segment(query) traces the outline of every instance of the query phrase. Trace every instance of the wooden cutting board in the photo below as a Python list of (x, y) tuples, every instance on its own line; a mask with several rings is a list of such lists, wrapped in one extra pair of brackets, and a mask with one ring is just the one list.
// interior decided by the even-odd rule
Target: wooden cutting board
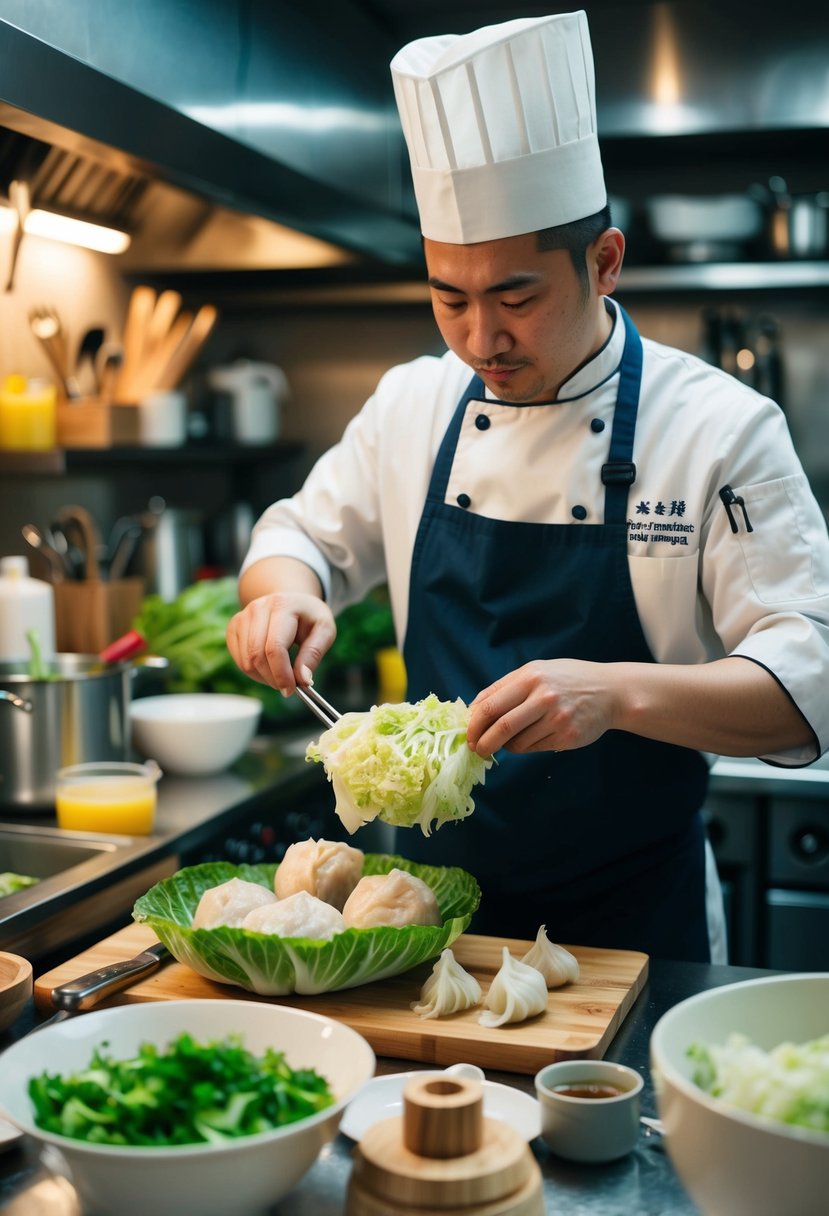
[[(204, 998), (252, 999), (299, 1007), (342, 1021), (363, 1035), (378, 1055), (414, 1060), (442, 1066), (464, 1061), (489, 1069), (531, 1074), (554, 1060), (575, 1057), (601, 1058), (647, 979), (648, 957), (643, 953), (585, 947), (568, 947), (581, 964), (579, 981), (549, 992), (547, 1012), (524, 1022), (489, 1030), (478, 1024), (479, 1007), (446, 1018), (422, 1019), (410, 1010), (434, 964), (425, 963), (400, 976), (348, 990), (313, 996), (259, 997), (235, 986), (215, 983), (173, 960), (109, 999), (103, 1006), (160, 1000)], [(147, 926), (132, 924), (35, 980), (34, 991), (37, 1007), (51, 1011), (51, 989), (89, 972), (140, 953), (157, 939)], [(478, 979), (484, 995), (501, 964), (504, 945), (519, 959), (530, 948), (531, 942), (464, 934), (451, 946), (458, 962)]]

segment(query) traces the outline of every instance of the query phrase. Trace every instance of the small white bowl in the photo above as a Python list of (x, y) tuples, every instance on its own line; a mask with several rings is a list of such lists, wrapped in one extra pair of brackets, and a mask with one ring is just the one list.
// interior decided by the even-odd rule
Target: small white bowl
[[(589, 1059), (574, 1059), (555, 1062), (541, 1069), (535, 1076), (535, 1086), (541, 1110), (541, 1136), (557, 1156), (577, 1162), (594, 1163), (613, 1161), (632, 1151), (639, 1139), (640, 1099), (644, 1081), (635, 1070), (614, 1062)], [(576, 1093), (581, 1089), (587, 1089), (588, 1093)]]
[(165, 772), (181, 775), (207, 775), (224, 770), (241, 756), (255, 734), (262, 713), (262, 703), (254, 696), (216, 693), (192, 693), (188, 694), (170, 694), (140, 698), (130, 704), (130, 714), (133, 746), (145, 756), (156, 760)]
[(784, 1042), (805, 1043), (829, 1032), (829, 972), (764, 977), (708, 990), (680, 1002), (660, 1018), (654, 1029), (650, 1045), (652, 1074), (667, 1151), (684, 1186), (703, 1216), (777, 1216), (796, 1212), (798, 1216), (824, 1216), (829, 1188), (829, 1134), (764, 1119), (733, 1107), (701, 1090), (692, 1080), (694, 1064), (687, 1054), (691, 1044), (722, 1045), (731, 1033), (741, 1033), (766, 1051)]
[[(58, 1153), (83, 1203), (104, 1216), (180, 1216), (184, 1213), (217, 1216), (239, 1213), (255, 1216), (265, 1213), (301, 1180), (314, 1163), (322, 1147), (336, 1135), (344, 1107), (373, 1075), (376, 1057), (361, 1035), (332, 1019), (298, 1009), (250, 1001), (214, 1000), (182, 1000), (129, 1005), (91, 1013), (47, 1026), (17, 1042), (0, 1056), (0, 1102), (2, 1113), (19, 1128)], [(88, 1065), (93, 1049), (105, 1043), (114, 1059), (131, 1057), (142, 1043), (151, 1042), (163, 1048), (185, 1030), (201, 1043), (238, 1033), (249, 1050), (260, 1056), (268, 1046), (283, 1051), (292, 1068), (311, 1067), (326, 1078), (336, 1099), (333, 1105), (315, 1115), (271, 1131), (216, 1144), (201, 1144), (176, 1147), (124, 1147), (90, 1144), (43, 1131), (34, 1124), (27, 1086), (30, 1078), (43, 1072), (66, 1074)]]

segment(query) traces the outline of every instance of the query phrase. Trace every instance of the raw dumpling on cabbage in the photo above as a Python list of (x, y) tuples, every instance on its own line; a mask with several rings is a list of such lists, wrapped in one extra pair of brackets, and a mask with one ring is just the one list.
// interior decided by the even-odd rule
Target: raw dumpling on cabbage
[(276, 903), (276, 896), (268, 888), (256, 883), (234, 877), (225, 882), (204, 891), (197, 906), (192, 923), (193, 929), (210, 929), (222, 926), (239, 928), (248, 913), (261, 906)]
[(579, 976), (579, 964), (575, 957), (562, 946), (552, 943), (546, 935), (546, 926), (541, 924), (535, 942), (529, 951), (522, 957), (521, 962), (538, 970), (543, 976), (548, 989), (558, 987), (569, 982), (575, 982)]
[(333, 907), (305, 891), (300, 891), (295, 894), (254, 909), (245, 917), (241, 927), (250, 931), (284, 937), (300, 937), (318, 940), (330, 940), (334, 935), (343, 931), (345, 927), (341, 913)]
[(368, 875), (361, 878), (343, 907), (343, 917), (346, 928), (366, 928), (379, 926), (442, 925), (442, 919), (434, 893), (426, 883), (414, 874), (393, 867), (387, 874)]
[(481, 997), (481, 989), (478, 981), (457, 962), (451, 948), (445, 948), (421, 990), (420, 1001), (411, 1004), (411, 1009), (423, 1018), (435, 1018), (459, 1012), (478, 1004)]
[(362, 875), (364, 852), (345, 843), (310, 839), (290, 844), (276, 872), (275, 891), (277, 898), (283, 899), (300, 891), (305, 891), (340, 910)]
[(543, 975), (534, 968), (512, 957), (508, 948), (504, 947), (502, 965), (492, 982), (484, 1002), (485, 1008), (478, 1020), (480, 1024), (490, 1029), (508, 1023), (519, 1022), (547, 1010), (547, 988)]

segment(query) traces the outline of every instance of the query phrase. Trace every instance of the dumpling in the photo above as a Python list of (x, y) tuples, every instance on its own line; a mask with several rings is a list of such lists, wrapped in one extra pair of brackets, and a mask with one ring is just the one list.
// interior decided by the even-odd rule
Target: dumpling
[(545, 1011), (547, 1007), (547, 988), (544, 978), (540, 972), (511, 956), (508, 947), (504, 947), (502, 965), (492, 982), (484, 1002), (485, 1008), (478, 1020), (480, 1025), (490, 1028), (521, 1021)]
[(423, 1018), (434, 1018), (459, 1012), (477, 1004), (482, 996), (479, 982), (457, 962), (451, 949), (445, 948), (421, 990), (420, 1001), (411, 1004), (411, 1009)]
[(280, 900), (303, 890), (340, 910), (361, 877), (364, 858), (364, 852), (343, 842), (309, 839), (289, 845), (275, 875), (275, 893)]
[(264, 905), (276, 903), (276, 897), (271, 890), (259, 884), (234, 877), (227, 881), (204, 891), (197, 906), (192, 923), (193, 929), (210, 929), (222, 926), (240, 927), (247, 914), (254, 909)]
[(288, 897), (254, 909), (245, 917), (241, 928), (255, 932), (283, 937), (303, 937), (318, 940), (328, 940), (345, 929), (342, 915), (338, 910), (305, 891), (300, 891)]
[(521, 960), (524, 964), (533, 967), (541, 973), (549, 990), (569, 982), (574, 982), (578, 979), (580, 971), (578, 962), (574, 956), (562, 946), (552, 943), (546, 935), (546, 926), (541, 924), (534, 944)]
[(386, 874), (368, 875), (361, 878), (343, 907), (343, 917), (346, 928), (368, 928), (382, 925), (400, 927), (407, 925), (440, 925), (442, 920), (435, 895), (429, 886), (417, 876), (406, 871), (394, 868)]

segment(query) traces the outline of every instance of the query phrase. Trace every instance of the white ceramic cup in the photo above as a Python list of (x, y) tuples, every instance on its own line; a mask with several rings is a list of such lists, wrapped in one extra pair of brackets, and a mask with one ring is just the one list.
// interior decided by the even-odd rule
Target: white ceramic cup
[[(642, 1076), (632, 1069), (616, 1063), (586, 1059), (562, 1061), (548, 1065), (539, 1071), (535, 1078), (535, 1087), (541, 1110), (542, 1138), (558, 1156), (580, 1162), (608, 1162), (624, 1156), (636, 1146), (640, 1128), (640, 1097), (643, 1086)], [(611, 1096), (573, 1096), (562, 1091), (566, 1089), (577, 1090), (585, 1085), (618, 1091)]]
[(141, 445), (159, 447), (179, 447), (186, 441), (188, 425), (188, 402), (184, 392), (177, 390), (157, 390), (144, 397), (139, 404), (139, 432)]

